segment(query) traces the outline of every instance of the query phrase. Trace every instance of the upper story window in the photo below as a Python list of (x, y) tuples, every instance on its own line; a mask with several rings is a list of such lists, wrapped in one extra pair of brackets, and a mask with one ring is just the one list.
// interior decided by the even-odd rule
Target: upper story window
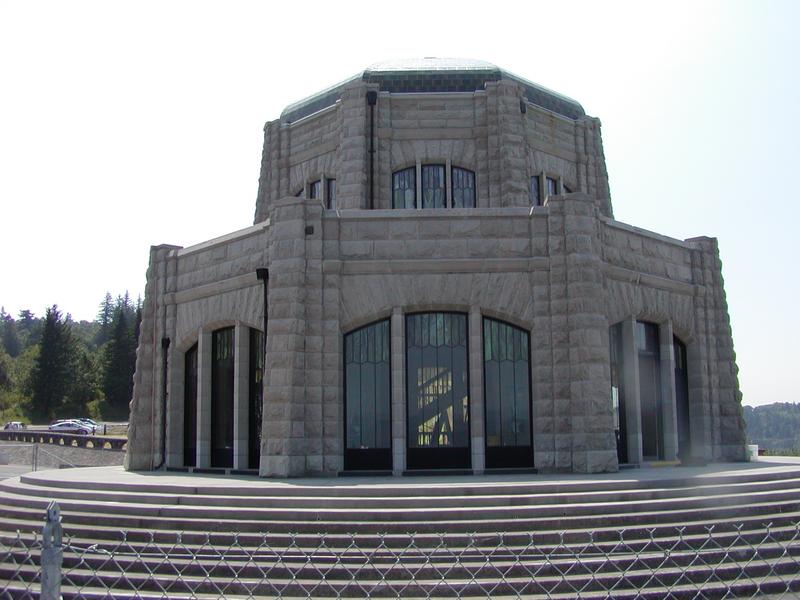
[(452, 207), (457, 208), (475, 208), (476, 202), (475, 173), (469, 170), (458, 167), (452, 167), (451, 179), (452, 183)]
[(392, 189), (392, 208), (398, 209), (407, 208), (416, 208), (416, 171), (415, 167), (411, 167), (398, 171), (393, 174)]
[(336, 209), (336, 180), (332, 178), (326, 179), (326, 205), (328, 209)]
[(546, 177), (547, 192), (547, 196), (558, 195), (558, 180), (554, 178), (550, 177)]
[(530, 178), (530, 198), (532, 206), (541, 206), (542, 204), (541, 198), (540, 181), (541, 179), (539, 175), (535, 175)]
[(422, 165), (422, 208), (446, 208), (446, 192), (445, 169), (445, 165)]
[(420, 165), (420, 187), (421, 203), (417, 199), (417, 167), (411, 167), (394, 172), (392, 176), (392, 208), (474, 208), (476, 204), (476, 181), (474, 172), (460, 167), (452, 166), (450, 172), (450, 181), (446, 179), (447, 165), (438, 164)]
[(309, 199), (321, 199), (321, 180), (310, 182), (309, 187)]

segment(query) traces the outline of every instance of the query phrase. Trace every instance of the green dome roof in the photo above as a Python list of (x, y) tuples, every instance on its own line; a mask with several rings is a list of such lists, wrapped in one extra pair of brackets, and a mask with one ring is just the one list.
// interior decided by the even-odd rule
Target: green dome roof
[(574, 100), (513, 74), (485, 61), (448, 58), (420, 58), (379, 62), (372, 65), (357, 75), (287, 107), (280, 116), (285, 121), (295, 121), (334, 104), (341, 96), (343, 88), (351, 82), (360, 80), (370, 83), (377, 83), (382, 91), (397, 93), (454, 92), (470, 92), (484, 89), (486, 82), (507, 79), (523, 85), (525, 98), (532, 103), (572, 119), (577, 119), (585, 115), (582, 106)]

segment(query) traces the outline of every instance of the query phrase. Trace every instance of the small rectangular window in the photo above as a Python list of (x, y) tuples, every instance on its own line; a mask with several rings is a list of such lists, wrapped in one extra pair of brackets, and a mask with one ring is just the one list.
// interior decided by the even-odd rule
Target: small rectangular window
[(540, 176), (536, 175), (530, 178), (530, 201), (532, 206), (541, 206), (540, 180)]
[(319, 199), (321, 196), (321, 180), (316, 180), (318, 181), (311, 182), (309, 186), (309, 199)]
[(558, 182), (556, 179), (549, 177), (546, 178), (547, 190), (547, 195), (549, 196), (558, 195)]
[(422, 165), (422, 208), (446, 208), (445, 165)]
[(474, 208), (476, 203), (475, 177), (475, 173), (469, 170), (453, 166), (451, 175), (452, 179), (452, 206), (455, 208)]
[(416, 167), (410, 167), (393, 173), (392, 188), (392, 208), (397, 209), (416, 208)]
[(327, 209), (336, 209), (336, 180), (331, 178), (326, 180), (326, 189)]

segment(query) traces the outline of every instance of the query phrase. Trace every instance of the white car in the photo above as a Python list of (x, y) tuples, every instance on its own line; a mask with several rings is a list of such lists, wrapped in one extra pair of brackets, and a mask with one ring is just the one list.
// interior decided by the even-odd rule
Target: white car
[(61, 433), (68, 433), (82, 435), (87, 435), (92, 433), (92, 429), (88, 426), (75, 420), (62, 420), (54, 423), (49, 426), (50, 431)]

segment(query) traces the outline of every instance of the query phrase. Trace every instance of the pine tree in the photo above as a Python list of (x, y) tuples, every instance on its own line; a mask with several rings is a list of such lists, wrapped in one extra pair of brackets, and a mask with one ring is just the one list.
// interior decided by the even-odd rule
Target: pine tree
[(114, 306), (112, 297), (110, 293), (106, 292), (104, 300), (100, 305), (96, 320), (99, 324), (100, 328), (95, 338), (95, 345), (98, 347), (102, 346), (109, 338), (110, 334), (110, 330), (113, 318), (114, 310)]
[(18, 337), (16, 323), (13, 318), (3, 310), (0, 313), (0, 327), (2, 327), (2, 334), (0, 340), (0, 347), (4, 348), (8, 355), (13, 358), (18, 356), (22, 352), (21, 344)]
[(115, 312), (112, 332), (109, 340), (105, 347), (104, 357), (103, 388), (105, 399), (104, 416), (116, 419), (126, 418), (128, 413), (128, 405), (132, 396), (133, 384), (133, 374), (135, 363), (135, 347), (128, 313), (130, 306), (126, 308), (124, 303), (120, 302)]
[(57, 306), (53, 306), (47, 309), (41, 336), (39, 354), (31, 374), (32, 401), (31, 406), (32, 417), (37, 420), (49, 420), (57, 416), (71, 390), (74, 362), (75, 345), (68, 324), (63, 320)]

